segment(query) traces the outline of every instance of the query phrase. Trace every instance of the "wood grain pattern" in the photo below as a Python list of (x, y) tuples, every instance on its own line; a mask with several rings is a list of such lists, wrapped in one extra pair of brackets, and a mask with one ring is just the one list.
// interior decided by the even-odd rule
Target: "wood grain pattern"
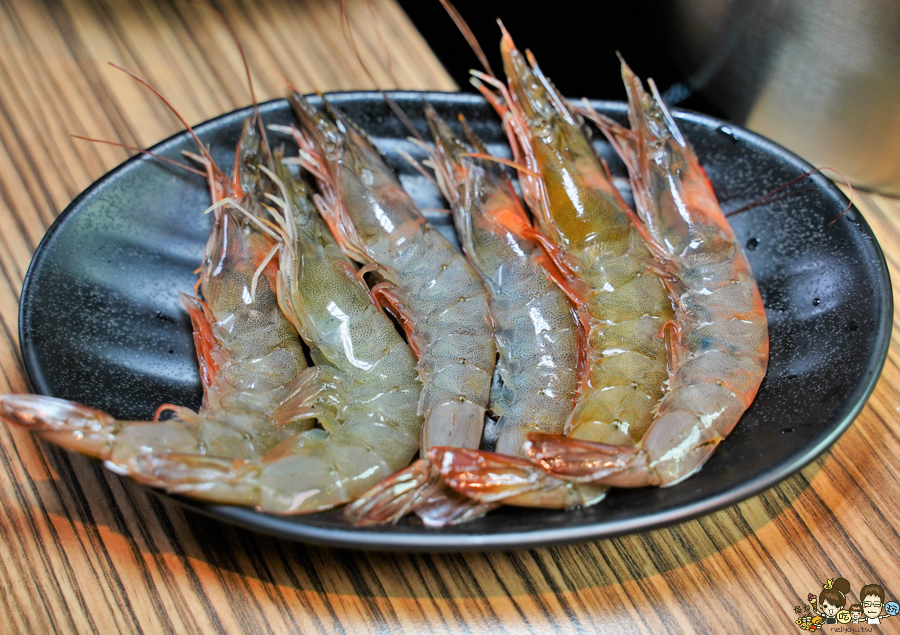
[[(882, 582), (891, 598), (900, 593), (900, 495), (900, 336), (895, 330), (890, 356), (875, 393), (857, 421), (829, 452), (785, 483), (745, 502), (692, 522), (638, 535), (571, 546), (506, 553), (451, 555), (398, 555), (315, 548), (262, 536), (191, 514), (106, 471), (94, 462), (36, 441), (26, 432), (0, 427), (0, 633), (158, 633), (449, 633), (716, 632), (762, 629), (795, 632), (793, 608), (828, 577), (847, 576), (856, 588), (869, 581)], [(179, 122), (137, 84), (105, 65), (109, 60), (132, 69), (163, 90), (191, 123), (249, 104), (239, 57), (224, 26), (204, 6), (159, 0), (0, 0), (0, 392), (28, 391), (17, 346), (17, 301), (31, 255), (51, 221), (84, 187), (126, 158), (125, 151), (70, 139), (73, 133), (147, 146), (181, 129)], [(303, 91), (374, 87), (343, 40), (338, 1), (226, 0), (219, 4), (236, 26), (248, 56), (260, 100), (281, 96), (284, 75)], [(453, 90), (455, 86), (393, 0), (374, 0), (396, 76), (403, 88)], [(882, 242), (893, 279), (900, 279), (900, 202), (859, 192), (854, 199)], [(358, 30), (358, 43), (378, 85), (392, 85), (380, 43), (370, 28)], [(363, 0), (347, 0), (353, 23), (364, 26), (372, 20)], [(879, 627), (885, 632), (900, 631), (897, 618)]]

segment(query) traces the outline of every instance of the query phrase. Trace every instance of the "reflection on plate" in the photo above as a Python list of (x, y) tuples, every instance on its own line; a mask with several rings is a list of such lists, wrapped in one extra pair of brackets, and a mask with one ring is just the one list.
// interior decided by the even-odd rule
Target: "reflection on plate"
[[(883, 256), (866, 223), (854, 209), (831, 227), (827, 225), (845, 209), (846, 199), (828, 180), (817, 174), (804, 180), (814, 190), (747, 211), (729, 219), (746, 249), (768, 311), (771, 346), (770, 368), (754, 404), (699, 474), (669, 489), (614, 490), (596, 507), (565, 512), (502, 508), (488, 517), (458, 527), (430, 530), (408, 520), (395, 527), (360, 529), (346, 525), (332, 512), (293, 517), (266, 516), (249, 509), (199, 503), (176, 497), (184, 505), (221, 520), (284, 537), (316, 543), (377, 549), (449, 551), (528, 547), (611, 536), (679, 522), (733, 504), (781, 481), (825, 451), (850, 424), (872, 391), (887, 354), (891, 324), (890, 284)], [(110, 172), (73, 201), (48, 232), (35, 255), (22, 292), (20, 330), (24, 360), (35, 391), (100, 407), (120, 418), (149, 419), (159, 403), (172, 402), (198, 408), (201, 394), (189, 319), (177, 297), (177, 290), (191, 291), (211, 220), (200, 213), (209, 203), (203, 179), (141, 155)], [(808, 171), (811, 166), (765, 139), (700, 114), (676, 113), (682, 129), (694, 145), (725, 210), (737, 209)], [(345, 93), (329, 98), (372, 134), (421, 208), (444, 208), (436, 189), (397, 155), (397, 147), (421, 158), (421, 153), (377, 93)], [(449, 121), (462, 111), (493, 153), (506, 153), (499, 121), (481, 98), (466, 94), (394, 93), (394, 98), (424, 132), (422, 105), (426, 99)], [(246, 108), (198, 126), (197, 131), (221, 165), (229, 165), (242, 122), (249, 112)], [(281, 99), (261, 106), (266, 123), (291, 124), (293, 115)], [(174, 158), (194, 145), (186, 133), (159, 144), (153, 151)], [(622, 121), (624, 104), (596, 101), (597, 110)], [(606, 145), (597, 144), (616, 175), (625, 173)], [(429, 215), (444, 233), (452, 235), (449, 217), (435, 212)]]

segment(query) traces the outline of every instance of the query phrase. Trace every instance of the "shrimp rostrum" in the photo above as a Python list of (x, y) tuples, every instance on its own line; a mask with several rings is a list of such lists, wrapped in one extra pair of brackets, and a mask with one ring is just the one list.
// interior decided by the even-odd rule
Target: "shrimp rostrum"
[(315, 175), (321, 194), (314, 200), (345, 253), (384, 280), (371, 289), (380, 304), (394, 315), (403, 326), (418, 357), (418, 369), (423, 385), (418, 412), (425, 417), (420, 445), (423, 453), (433, 446), (479, 447), (496, 358), (487, 300), (480, 280), (462, 254), (426, 221), (371, 141), (342, 113), (326, 103), (327, 111), (318, 111), (299, 94), (291, 93), (289, 98), (304, 132), (296, 131), (303, 166)]
[(632, 71), (623, 63), (622, 72), (628, 95), (631, 131), (602, 120), (598, 121), (620, 153), (627, 165), (640, 220), (639, 228), (665, 277), (676, 307), (676, 324), (670, 344), (672, 364), (668, 389), (652, 425), (636, 448), (589, 443), (536, 435), (530, 440), (529, 455), (552, 472), (585, 481), (625, 487), (673, 484), (693, 474), (705, 462), (751, 404), (765, 374), (768, 357), (768, 334), (764, 308), (748, 262), (721, 210), (704, 171), (652, 84), (653, 94), (648, 94)]

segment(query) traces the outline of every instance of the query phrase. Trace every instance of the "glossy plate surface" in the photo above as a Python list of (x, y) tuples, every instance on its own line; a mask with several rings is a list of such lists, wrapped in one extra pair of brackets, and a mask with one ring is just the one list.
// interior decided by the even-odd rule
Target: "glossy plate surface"
[[(308, 542), (369, 549), (443, 551), (510, 549), (607, 537), (672, 524), (736, 503), (781, 481), (825, 451), (854, 420), (873, 389), (887, 355), (892, 313), (890, 282), (882, 253), (865, 221), (855, 208), (830, 227), (846, 206), (846, 197), (825, 178), (815, 173), (794, 186), (813, 190), (735, 215), (730, 220), (751, 261), (767, 309), (771, 346), (770, 368), (755, 401), (732, 434), (698, 474), (670, 489), (613, 490), (604, 501), (590, 509), (560, 512), (505, 508), (463, 526), (432, 530), (407, 520), (395, 527), (360, 529), (347, 526), (333, 512), (291, 517), (265, 515), (249, 509), (205, 504), (173, 496), (186, 506), (216, 518), (267, 533)], [(101, 408), (119, 418), (149, 419), (158, 405), (167, 401), (198, 408), (201, 392), (189, 320), (176, 291), (192, 291), (211, 220), (201, 213), (210, 203), (203, 179), (140, 155), (107, 174), (74, 200), (50, 229), (35, 254), (22, 293), (20, 319), (21, 349), (35, 391)], [(700, 114), (676, 113), (681, 128), (695, 147), (725, 211), (738, 209), (810, 170), (809, 164), (763, 138)], [(396, 154), (399, 147), (418, 157), (423, 156), (377, 93), (343, 93), (329, 98), (372, 134), (421, 208), (444, 208), (436, 189)], [(481, 98), (466, 94), (394, 93), (394, 98), (424, 132), (422, 105), (426, 99), (448, 120), (463, 112), (494, 153), (508, 155), (497, 118)], [(221, 165), (229, 166), (247, 108), (199, 125), (196, 130)], [(261, 106), (266, 123), (292, 124), (293, 115), (281, 99)], [(178, 159), (182, 150), (196, 150), (185, 132), (154, 147), (155, 152)], [(623, 121), (624, 103), (594, 102), (599, 111)], [(616, 175), (624, 176), (624, 169), (605, 143), (596, 144)], [(434, 211), (427, 213), (446, 235), (452, 235), (449, 216)]]

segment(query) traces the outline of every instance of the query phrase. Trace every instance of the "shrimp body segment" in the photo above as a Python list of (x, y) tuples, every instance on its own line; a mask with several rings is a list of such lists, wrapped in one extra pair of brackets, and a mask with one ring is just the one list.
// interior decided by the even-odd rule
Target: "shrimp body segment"
[(559, 265), (568, 278), (569, 291), (579, 305), (582, 322), (587, 333), (587, 369), (582, 383), (580, 399), (567, 424), (568, 436), (605, 443), (632, 444), (640, 440), (652, 422), (668, 376), (668, 360), (663, 332), (674, 316), (671, 300), (652, 256), (636, 227), (634, 215), (613, 185), (607, 169), (597, 157), (579, 121), (533, 61), (529, 64), (504, 30), (501, 48), (510, 89), (503, 88), (505, 107), (496, 97), (492, 100), (521, 146), (524, 161), (532, 174), (520, 173), (520, 184), (543, 234), (557, 245)]
[(418, 369), (423, 385), (418, 412), (425, 417), (421, 442), (422, 450), (438, 445), (475, 448), (480, 444), (496, 357), (486, 297), (482, 284), (464, 257), (426, 221), (374, 146), (344, 115), (329, 107), (329, 113), (318, 112), (298, 94), (290, 94), (290, 100), (305, 132), (296, 134), (305, 166), (316, 176), (322, 195), (316, 198), (317, 205), (347, 255), (375, 271), (385, 281), (372, 289), (382, 305), (396, 316), (406, 330), (410, 341), (419, 358)]
[(768, 356), (768, 333), (764, 307), (749, 264), (721, 210), (704, 171), (657, 94), (650, 96), (624, 62), (622, 72), (628, 94), (632, 134), (608, 130), (628, 166), (639, 214), (656, 258), (671, 275), (679, 326), (672, 340), (674, 364), (669, 390), (659, 406), (659, 414), (639, 446), (639, 451), (587, 446), (569, 454), (573, 461), (551, 459), (553, 441), (535, 440), (530, 447), (533, 456), (562, 475), (580, 472), (586, 481), (619, 486), (667, 485), (680, 481), (698, 470), (732, 429), (753, 400), (766, 371)]

